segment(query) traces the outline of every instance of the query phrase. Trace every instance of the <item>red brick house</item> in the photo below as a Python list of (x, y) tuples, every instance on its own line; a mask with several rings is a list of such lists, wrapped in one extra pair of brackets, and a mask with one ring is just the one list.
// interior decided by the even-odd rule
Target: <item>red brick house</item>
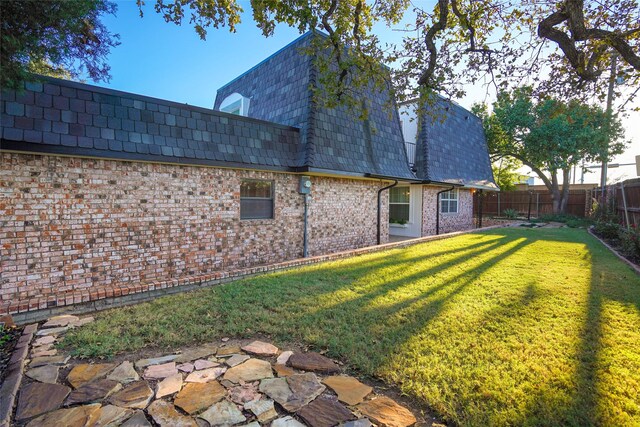
[[(2, 138), (0, 142), (0, 238), (1, 242), (0, 313), (23, 313), (25, 319), (43, 317), (62, 306), (81, 305), (94, 309), (110, 306), (117, 298), (144, 299), (142, 293), (170, 289), (177, 291), (228, 278), (241, 268), (256, 272), (269, 264), (374, 245), (389, 240), (389, 205), (387, 186), (398, 184), (421, 189), (424, 222), (419, 235), (431, 235), (436, 192), (453, 186), (469, 193), (464, 183), (427, 176), (434, 163), (418, 154), (413, 171), (404, 145), (398, 113), (384, 110), (389, 93), (368, 93), (370, 120), (357, 121), (343, 108), (330, 110), (315, 105), (310, 94), (316, 74), (312, 60), (297, 49), (308, 42), (307, 34), (220, 89), (213, 110), (72, 82), (46, 78), (25, 85), (24, 91), (3, 91), (1, 102)], [(463, 221), (448, 221), (444, 231), (471, 228), (471, 203), (464, 197), (454, 200), (453, 195), (440, 203)], [(476, 149), (488, 159), (483, 139)]]

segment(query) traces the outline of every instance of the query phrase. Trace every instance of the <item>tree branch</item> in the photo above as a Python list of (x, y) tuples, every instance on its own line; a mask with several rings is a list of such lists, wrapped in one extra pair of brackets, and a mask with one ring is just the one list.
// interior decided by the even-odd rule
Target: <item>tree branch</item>
[(437, 22), (430, 27), (425, 36), (425, 41), (426, 47), (429, 53), (429, 59), (427, 69), (423, 72), (418, 81), (418, 85), (429, 87), (436, 67), (438, 52), (434, 41), (437, 34), (445, 29), (447, 25), (448, 15), (448, 6), (449, 0), (438, 0), (439, 12), (439, 17)]
[(331, 0), (331, 5), (321, 19), (323, 27), (329, 35), (329, 38), (332, 44), (337, 63), (341, 71), (339, 75), (339, 89), (336, 95), (339, 102), (344, 94), (344, 82), (348, 74), (348, 70), (342, 66), (342, 53), (341, 55), (342, 48), (336, 34), (329, 21), (330, 17), (335, 13), (338, 4), (338, 0)]
[[(586, 53), (578, 48), (576, 43), (581, 41), (598, 40), (603, 42), (605, 46), (615, 49), (626, 62), (636, 70), (640, 71), (640, 57), (625, 38), (636, 33), (640, 29), (635, 29), (623, 33), (594, 28), (586, 28), (584, 13), (584, 0), (565, 0), (559, 10), (553, 13), (539, 23), (538, 28), (538, 35), (542, 38), (554, 41), (562, 51), (569, 62), (575, 70), (579, 77), (587, 81), (596, 81), (601, 74), (603, 70), (597, 68), (597, 64), (606, 49), (596, 49), (588, 59)], [(570, 35), (555, 27), (565, 22), (569, 29)]]

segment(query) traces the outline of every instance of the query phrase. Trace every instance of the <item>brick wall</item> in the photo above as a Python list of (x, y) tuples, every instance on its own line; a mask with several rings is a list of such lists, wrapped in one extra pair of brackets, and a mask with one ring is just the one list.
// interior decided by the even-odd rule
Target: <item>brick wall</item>
[[(471, 190), (467, 189), (458, 189), (458, 213), (452, 213), (440, 214), (440, 233), (469, 230), (474, 228), (473, 215), (473, 194)], [(422, 236), (434, 235), (436, 232), (436, 207), (437, 193), (445, 189), (445, 187), (423, 186), (423, 215)]]
[[(313, 256), (325, 254), (337, 250), (345, 250), (373, 245), (377, 245), (377, 190), (385, 185), (362, 180), (337, 179), (316, 177), (313, 181), (313, 194), (309, 203), (309, 255)], [(384, 191), (382, 200), (381, 221), (381, 243), (386, 243), (388, 239), (388, 191)]]
[[(291, 174), (160, 164), (7, 153), (0, 153), (0, 239), (2, 246), (0, 281), (0, 302), (38, 298), (54, 298), (61, 293), (82, 290), (88, 294), (106, 287), (174, 279), (298, 258), (302, 255), (303, 199), (297, 192), (299, 177)], [(378, 182), (314, 177), (313, 198), (310, 205), (310, 251), (316, 255), (375, 244), (376, 191), (382, 185)], [(270, 179), (275, 181), (275, 220), (239, 220), (239, 187), (242, 178)], [(386, 221), (383, 221), (383, 242), (387, 241)], [(386, 207), (381, 218), (386, 218)]]

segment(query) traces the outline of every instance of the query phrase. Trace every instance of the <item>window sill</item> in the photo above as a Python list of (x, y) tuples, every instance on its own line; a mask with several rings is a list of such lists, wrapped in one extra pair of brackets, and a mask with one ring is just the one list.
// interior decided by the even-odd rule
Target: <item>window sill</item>
[(409, 227), (409, 224), (405, 224), (389, 223), (389, 226), (392, 228), (403, 228), (405, 229)]

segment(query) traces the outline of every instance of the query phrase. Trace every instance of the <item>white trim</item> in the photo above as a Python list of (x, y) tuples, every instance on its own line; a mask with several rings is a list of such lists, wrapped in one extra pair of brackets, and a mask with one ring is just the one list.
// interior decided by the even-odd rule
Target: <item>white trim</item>
[[(440, 194), (439, 207), (441, 214), (455, 214), (459, 213), (459, 192), (457, 188), (444, 192)], [(448, 202), (448, 208), (452, 207), (451, 206), (451, 202), (455, 201), (455, 207), (456, 207), (455, 211), (449, 210), (443, 212), (443, 202)], [(445, 195), (449, 194), (453, 194), (454, 197), (445, 198)]]
[(221, 111), (233, 114), (237, 114), (243, 116), (248, 116), (249, 107), (250, 103), (250, 98), (245, 97), (240, 94), (235, 92), (224, 99), (221, 103), (219, 109)]

